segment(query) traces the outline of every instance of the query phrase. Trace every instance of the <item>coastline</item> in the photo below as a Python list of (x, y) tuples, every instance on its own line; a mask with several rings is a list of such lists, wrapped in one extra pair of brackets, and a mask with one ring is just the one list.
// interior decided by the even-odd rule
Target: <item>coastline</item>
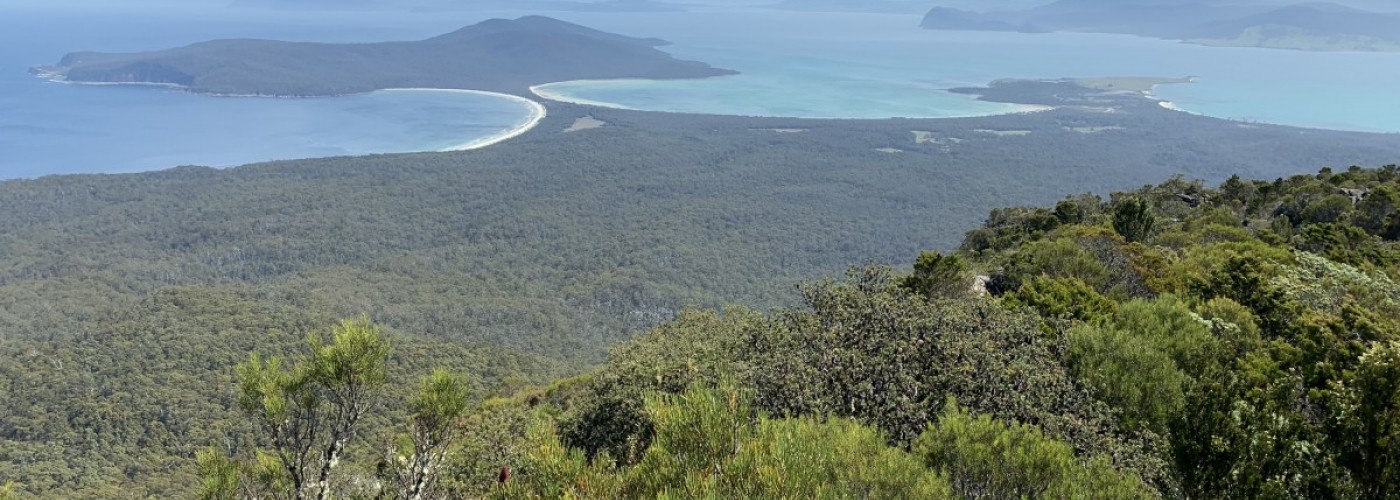
[(510, 94), (478, 90), (456, 89), (417, 88), (395, 88), (393, 89), (381, 89), (376, 92), (436, 92), (459, 93), (475, 95), (481, 95), (504, 98), (522, 104), (530, 110), (530, 114), (526, 119), (514, 126), (499, 133), (446, 148), (437, 151), (444, 152), (466, 151), (484, 148), (516, 138), (532, 130), (548, 116), (548, 110), (544, 105), (536, 101), (523, 97)]
[[(1015, 103), (999, 103), (1016, 107), (1003, 112), (984, 114), (961, 114), (942, 116), (894, 116), (879, 118), (865, 118), (834, 116), (799, 116), (716, 114), (718, 116), (730, 116), (754, 118), (777, 118), (821, 120), (881, 120), (904, 119), (953, 119), (995, 116), (1022, 115), (1052, 111), (1058, 108), (1050, 105)], [(639, 109), (623, 105), (573, 97), (553, 90), (548, 87), (571, 83), (649, 82), (654, 80), (636, 79), (617, 79), (615, 80), (575, 80), (542, 84), (529, 87), (529, 91), (540, 99), (569, 104), (632, 111), (639, 111), (655, 113), (686, 114), (694, 114), (689, 112), (681, 111), (651, 110)]]
[(637, 111), (633, 108), (618, 104), (572, 97), (562, 93), (549, 90), (549, 87), (559, 85), (571, 83), (600, 83), (623, 82), (644, 82), (648, 80), (634, 79), (618, 79), (614, 80), (576, 80), (548, 83), (530, 86), (529, 91), (539, 98), (563, 103), (617, 109)]
[(1184, 84), (1196, 84), (1199, 78), (1195, 76), (1188, 76), (1181, 80), (1177, 81), (1165, 81), (1154, 83), (1146, 90), (1141, 93), (1144, 97), (1155, 101), (1163, 108), (1170, 111), (1185, 113), (1198, 116), (1206, 116), (1204, 114), (1190, 111), (1182, 108), (1177, 105), (1171, 100), (1163, 99), (1155, 95), (1155, 92), (1158, 87), (1163, 85)]
[[(548, 116), (547, 108), (539, 102), (520, 96), (497, 92), (463, 89), (423, 88), (392, 88), (369, 91), (364, 93), (406, 91), (459, 93), (503, 98), (523, 105), (529, 109), (529, 114), (525, 120), (499, 133), (435, 151), (442, 152), (466, 151), (484, 148), (516, 138), (532, 130)], [(37, 77), (55, 83), (89, 86), (129, 86), (159, 88), (177, 90), (212, 97), (255, 98), (290, 98), (299, 99), (312, 97), (283, 96), (254, 94), (226, 94), (193, 92), (188, 86), (170, 83), (138, 82), (94, 82), (72, 81), (52, 73), (35, 73)], [(345, 95), (315, 96), (318, 97), (340, 97)], [(535, 91), (533, 86), (530, 91)]]

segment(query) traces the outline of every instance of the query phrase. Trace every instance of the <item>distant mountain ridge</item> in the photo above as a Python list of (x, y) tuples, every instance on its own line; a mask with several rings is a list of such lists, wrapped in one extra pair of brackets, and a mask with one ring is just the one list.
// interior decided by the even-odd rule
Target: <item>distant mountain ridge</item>
[(652, 0), (611, 0), (589, 1), (563, 0), (236, 0), (229, 5), (238, 8), (285, 10), (307, 10), (394, 11), (477, 11), (500, 10), (524, 11), (610, 12), (669, 12), (686, 10), (686, 6)]
[(315, 96), (349, 94), (391, 88), (435, 88), (481, 90), (525, 94), (532, 85), (568, 80), (635, 78), (660, 79), (702, 78), (736, 73), (699, 62), (679, 60), (655, 48), (667, 44), (663, 39), (626, 37), (540, 16), (528, 16), (513, 20), (493, 19), (427, 40), (355, 44), (332, 44), (243, 39), (216, 40), (163, 51), (122, 54), (78, 51), (64, 56), (57, 65), (32, 69), (37, 74), (75, 82), (98, 83), (140, 83), (177, 85), (200, 93), (287, 96)]
[(940, 7), (929, 10), (921, 24), (926, 29), (993, 31), (1062, 31), (1128, 34), (1178, 40), (1207, 45), (1263, 47), (1303, 50), (1352, 50), (1391, 51), (1400, 50), (1400, 15), (1374, 12), (1332, 3), (1260, 4), (1205, 2), (1189, 0), (1060, 0), (1053, 3), (1019, 11), (981, 13)]

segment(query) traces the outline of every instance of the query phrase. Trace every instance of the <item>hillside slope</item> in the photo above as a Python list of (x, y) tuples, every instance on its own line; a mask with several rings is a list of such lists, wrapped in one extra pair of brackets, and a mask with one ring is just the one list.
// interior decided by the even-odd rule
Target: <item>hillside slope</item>
[[(305, 336), (322, 331), (336, 319), (366, 314), (391, 334), (399, 381), (442, 364), (468, 374), (481, 396), (588, 370), (606, 358), (609, 348), (676, 316), (688, 306), (716, 308), (737, 302), (761, 309), (802, 304), (794, 285), (864, 262), (900, 264), (924, 249), (950, 250), (994, 208), (1011, 204), (1050, 204), (1075, 191), (1111, 192), (1151, 183), (1178, 172), (1219, 182), (1234, 173), (1270, 179), (1325, 165), (1384, 164), (1400, 157), (1400, 139), (1390, 135), (1322, 131), (1237, 123), (1169, 111), (1138, 95), (1076, 87), (1070, 83), (1023, 82), (985, 90), (994, 98), (1056, 103), (1061, 109), (1028, 115), (942, 120), (812, 120), (673, 115), (550, 104), (549, 117), (527, 136), (479, 151), (289, 161), (219, 170), (193, 166), (143, 174), (60, 176), (0, 183), (0, 406), (0, 476), (44, 497), (188, 496), (194, 448), (249, 439), (249, 429), (231, 409), (231, 368), (252, 349), (266, 355), (295, 355)], [(604, 125), (565, 133), (584, 116)], [(372, 448), (364, 448), (353, 462), (373, 462)]]

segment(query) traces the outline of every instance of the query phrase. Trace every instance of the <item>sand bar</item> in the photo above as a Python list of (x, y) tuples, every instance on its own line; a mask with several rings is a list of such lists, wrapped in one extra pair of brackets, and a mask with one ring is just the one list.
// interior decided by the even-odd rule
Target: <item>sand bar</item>
[(440, 150), (444, 152), (473, 150), (483, 148), (510, 140), (526, 133), (536, 127), (547, 115), (547, 109), (540, 103), (523, 97), (502, 93), (473, 90), (450, 89), (414, 88), (404, 89), (385, 89), (380, 92), (412, 91), (425, 92), (423, 91), (457, 93), (492, 96), (508, 99), (526, 106), (530, 111), (530, 115), (522, 122), (500, 133)]

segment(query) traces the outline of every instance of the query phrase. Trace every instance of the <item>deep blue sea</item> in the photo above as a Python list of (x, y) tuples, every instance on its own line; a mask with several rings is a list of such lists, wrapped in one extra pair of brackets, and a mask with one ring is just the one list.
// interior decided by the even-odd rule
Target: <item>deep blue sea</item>
[[(1021, 106), (981, 102), (942, 91), (951, 87), (981, 85), (998, 78), (1052, 78), (1094, 76), (1197, 76), (1197, 84), (1160, 86), (1155, 94), (1186, 110), (1226, 118), (1313, 127), (1400, 133), (1400, 54), (1318, 53), (1256, 49), (1209, 48), (1135, 37), (1103, 35), (934, 32), (917, 29), (918, 16), (714, 10), (682, 13), (618, 14), (546, 13), (605, 30), (671, 40), (670, 53), (741, 71), (739, 76), (693, 81), (580, 82), (549, 86), (549, 91), (572, 99), (646, 110), (831, 118), (948, 117), (1014, 112)], [(0, 4), (0, 179), (80, 172), (130, 172), (192, 164), (228, 166), (264, 160), (443, 149), (499, 134), (526, 120), (529, 111), (519, 103), (488, 96), (425, 92), (395, 92), (317, 99), (215, 98), (159, 88), (65, 85), (40, 80), (25, 73), (29, 66), (54, 62), (66, 52), (78, 50), (125, 51), (159, 49), (213, 38), (246, 37), (339, 42), (420, 39), (490, 18), (521, 13), (301, 13), (230, 10), (221, 8), (138, 10), (47, 10), (39, 0)]]

